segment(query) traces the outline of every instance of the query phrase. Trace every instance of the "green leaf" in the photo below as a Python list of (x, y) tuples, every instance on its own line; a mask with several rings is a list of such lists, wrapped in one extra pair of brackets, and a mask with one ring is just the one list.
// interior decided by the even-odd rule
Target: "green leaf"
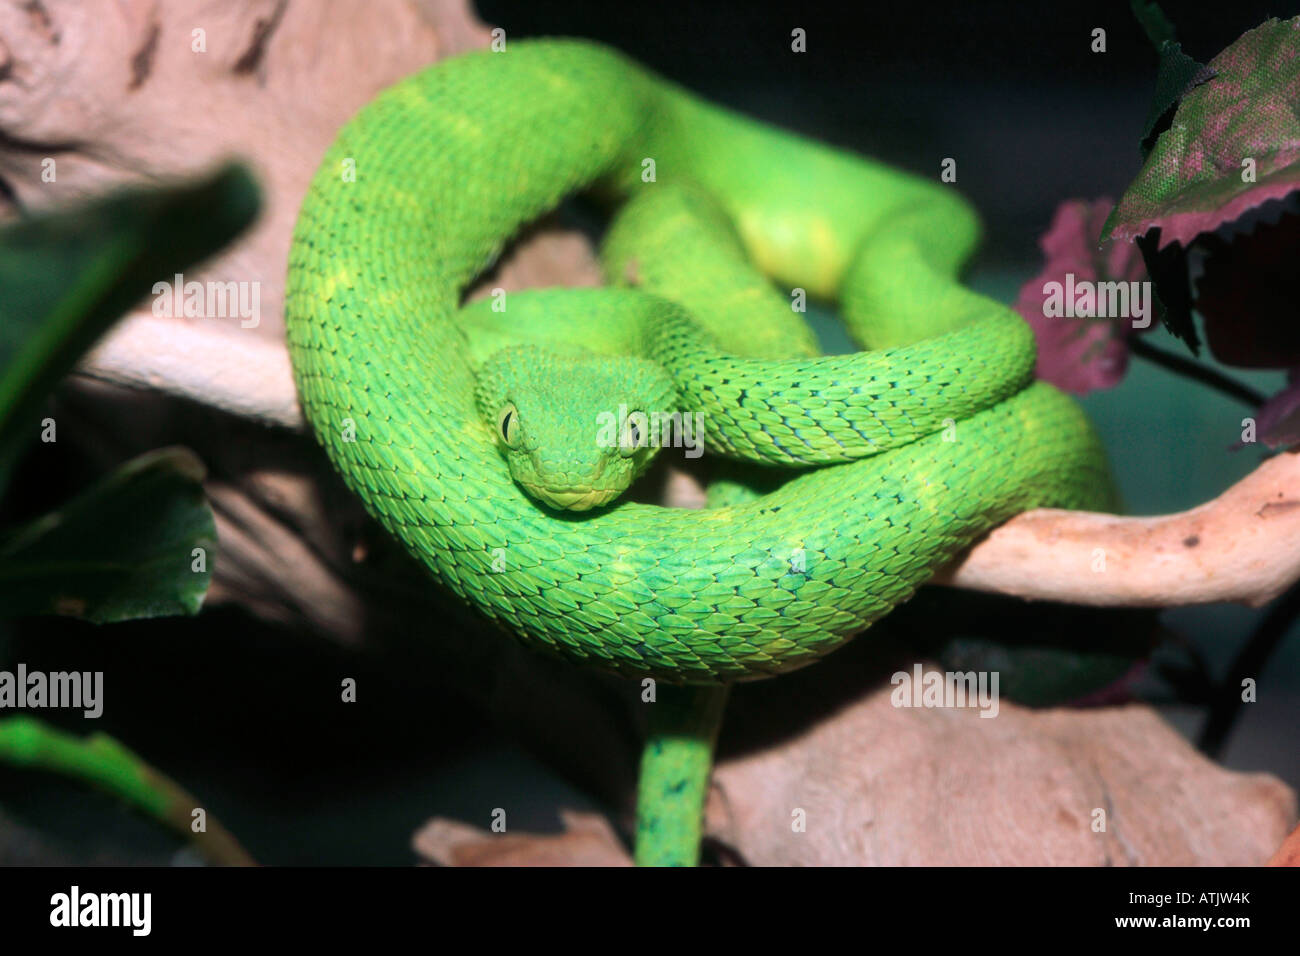
[(0, 720), (0, 761), (22, 768), (61, 774), (98, 787), (157, 819), (191, 840), (215, 863), (222, 865), (256, 865), (254, 861), (225, 828), (209, 815), (206, 828), (196, 834), (192, 828), (192, 809), (200, 805), (197, 799), (112, 737), (99, 733), (83, 738), (74, 736), (28, 716), (22, 715)]
[(1046, 602), (1015, 604), (998, 596), (935, 588), (924, 602), (915, 602), (891, 618), (910, 632), (909, 644), (948, 671), (998, 673), (1000, 695), (1025, 706), (1053, 706), (1071, 703), (1105, 692), (1121, 690), (1115, 684), (1132, 673), (1136, 664), (1147, 659), (1163, 635), (1155, 613), (1147, 610), (1075, 607)]
[(18, 221), (0, 230), (0, 486), (25, 439), (39, 434), (34, 415), (53, 386), (118, 318), (149, 292), (154, 281), (173, 274), (219, 250), (255, 219), (260, 196), (251, 175), (241, 166), (227, 166), (208, 178), (188, 184), (127, 190), (75, 208)]
[(996, 672), (999, 676), (999, 693), (1020, 704), (1033, 707), (1061, 705), (1090, 695), (1112, 684), (1131, 672), (1136, 660), (1133, 653), (1099, 651), (1061, 646), (1005, 643), (992, 638), (965, 637), (952, 639), (938, 655), (941, 666), (950, 671)]
[(1165, 44), (1175, 42), (1176, 30), (1155, 0), (1131, 0), (1131, 10), (1154, 47), (1159, 51)]
[[(205, 467), (188, 449), (172, 448), (152, 452), (132, 460), (59, 509), (0, 537), (0, 617), (52, 613), (103, 623), (129, 619), (198, 613), (207, 589), (217, 545), (214, 519), (201, 487)], [(203, 549), (200, 571), (192, 569), (199, 563), (194, 549)]]
[(1144, 124), (1139, 148), (1145, 161), (1162, 133), (1170, 127), (1179, 105), (1190, 91), (1215, 77), (1215, 71), (1200, 63), (1185, 53), (1178, 42), (1167, 42), (1160, 49), (1156, 85)]
[(1178, 105), (1190, 90), (1214, 77), (1216, 72), (1201, 64), (1182, 51), (1181, 46), (1177, 41), (1175, 29), (1155, 0), (1131, 0), (1132, 12), (1160, 56), (1155, 90), (1143, 128), (1140, 147), (1144, 161), (1149, 155), (1161, 133), (1169, 128)]

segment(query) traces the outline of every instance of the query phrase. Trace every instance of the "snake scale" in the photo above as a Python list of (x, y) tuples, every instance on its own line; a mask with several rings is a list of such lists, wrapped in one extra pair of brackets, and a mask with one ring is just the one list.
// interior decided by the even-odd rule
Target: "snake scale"
[[(335, 467), (373, 515), (441, 584), (533, 646), (620, 674), (661, 679), (642, 768), (637, 845), (639, 862), (694, 863), (701, 805), (726, 684), (783, 673), (815, 661), (889, 612), (982, 533), (1029, 507), (1103, 507), (1111, 501), (1105, 455), (1075, 402), (1032, 378), (1034, 341), (1014, 312), (961, 286), (955, 277), (978, 239), (978, 220), (951, 188), (761, 124), (707, 103), (606, 48), (582, 41), (536, 40), (449, 59), (384, 91), (343, 128), (323, 160), (300, 210), (289, 262), (285, 323), (296, 382), (306, 415)], [(501, 310), (461, 305), (464, 292), (522, 227), (580, 190), (620, 205), (602, 249), (610, 288), (512, 293)], [(624, 424), (613, 447), (592, 439), (598, 410), (650, 403), (702, 415), (704, 451), (737, 462), (734, 476), (717, 482), (703, 511), (664, 507), (618, 498), (658, 449)], [(846, 325), (865, 351), (821, 357), (787, 290), (838, 301)]]

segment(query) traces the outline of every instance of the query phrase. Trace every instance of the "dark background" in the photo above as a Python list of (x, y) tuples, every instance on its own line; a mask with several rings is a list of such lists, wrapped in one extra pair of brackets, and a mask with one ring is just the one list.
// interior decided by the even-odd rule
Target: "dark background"
[[(484, 0), (479, 15), (516, 39), (532, 35), (574, 35), (604, 40), (699, 93), (772, 122), (933, 176), (946, 156), (958, 159), (958, 188), (982, 211), (989, 229), (971, 283), (1007, 302), (1040, 265), (1036, 243), (1060, 200), (1120, 195), (1140, 166), (1138, 142), (1152, 89), (1157, 58), (1123, 2), (980, 2), (828, 5), (515, 2)], [(436, 813), (484, 824), (484, 807), (511, 805), (511, 828), (553, 828), (557, 805), (585, 805), (575, 790), (440, 687), (420, 651), (448, 629), (466, 627), (465, 614), (412, 622), (408, 647), (377, 652), (330, 647), (317, 635), (278, 631), (234, 610), (212, 610), (191, 621), (153, 621), (101, 629), (62, 620), (33, 621), (0, 646), (0, 661), (25, 661), (30, 668), (106, 670), (107, 714), (95, 729), (112, 733), (184, 784), (265, 863), (411, 863), (410, 834)], [(1212, 496), (1257, 465), (1258, 453), (1228, 453), (1242, 411), (1226, 400), (1151, 367), (1136, 366), (1122, 387), (1087, 398), (1133, 513), (1186, 509)], [(183, 862), (194, 860), (176, 837), (106, 798), (55, 778), (0, 769), (0, 861)], [(1229, 767), (1270, 772), (1300, 786), (1295, 734), (1300, 722), (1300, 650), (1294, 633), (1260, 676), (1261, 703), (1247, 708), (1221, 757)], [(1186, 51), (1203, 62), (1268, 16), (1293, 16), (1293, 3), (1166, 3)], [(1215, 676), (1221, 677), (1261, 616), (1241, 607), (1212, 607), (1164, 613), (1164, 628), (1202, 652)], [(1144, 688), (1169, 720), (1194, 739), (1205, 721), (1205, 706), (1170, 703), (1170, 687), (1152, 679)], [(364, 693), (354, 709), (338, 707), (339, 675), (356, 677)], [(44, 463), (24, 478), (32, 489), (74, 480)], [(865, 665), (865, 641), (833, 657), (840, 675)], [(807, 30), (808, 53), (790, 52), (792, 28)], [(1095, 27), (1107, 30), (1107, 53), (1090, 52)], [(798, 677), (805, 692), (819, 677), (814, 667)], [(1238, 376), (1269, 389), (1277, 376)], [(902, 629), (930, 619), (908, 610)], [(916, 604), (928, 607), (947, 599), (923, 594)]]
[[(1019, 261), (1034, 256), (1036, 240), (1061, 198), (1109, 196), (1117, 199), (1140, 166), (1138, 143), (1154, 83), (1156, 55), (1124, 0), (989, 0), (925, 3), (807, 3), (745, 2), (612, 4), (603, 2), (484, 0), (476, 5), (485, 22), (505, 27), (508, 37), (573, 35), (605, 41), (703, 95), (776, 124), (880, 158), (922, 174), (936, 176), (942, 157), (958, 159), (958, 186), (984, 214), (988, 227), (983, 262)], [(1236, 3), (1167, 2), (1163, 6), (1186, 52), (1203, 64), (1247, 30), (1271, 17), (1288, 18), (1300, 11), (1296, 3), (1247, 1)], [(807, 32), (807, 53), (791, 53), (790, 31), (799, 26)], [(1106, 30), (1107, 53), (1091, 53), (1093, 29)]]

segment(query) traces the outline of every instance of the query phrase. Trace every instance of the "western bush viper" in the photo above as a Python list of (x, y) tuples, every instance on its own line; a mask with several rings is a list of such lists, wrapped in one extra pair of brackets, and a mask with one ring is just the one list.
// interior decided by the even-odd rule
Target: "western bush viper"
[[(290, 258), (286, 311), (289, 346), (303, 408), (333, 464), (367, 508), (441, 584), (536, 647), (623, 674), (661, 679), (639, 791), (638, 861), (694, 863), (712, 744), (727, 683), (778, 674), (813, 662), (890, 611), (983, 532), (1034, 506), (1105, 508), (1112, 500), (1104, 453), (1077, 404), (1032, 376), (1034, 344), (1026, 325), (1004, 306), (964, 288), (954, 278), (978, 239), (978, 220), (953, 190), (761, 124), (706, 103), (610, 50), (585, 42), (545, 40), (449, 59), (384, 91), (345, 126), (326, 155), (300, 211)], [(460, 306), (464, 292), (520, 227), (579, 190), (624, 203), (604, 243), (610, 280), (639, 288), (511, 294), (502, 311)], [(621, 422), (614, 441), (597, 439), (597, 414), (618, 408), (702, 414), (704, 450), (746, 463), (700, 511), (617, 500), (655, 451), (642, 429)], [(820, 357), (789, 295), (795, 290), (836, 301), (865, 352)]]

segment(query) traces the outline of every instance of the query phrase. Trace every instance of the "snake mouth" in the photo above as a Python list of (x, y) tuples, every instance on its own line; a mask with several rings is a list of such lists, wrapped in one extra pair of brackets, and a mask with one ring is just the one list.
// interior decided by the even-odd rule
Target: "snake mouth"
[(605, 505), (618, 496), (620, 489), (561, 489), (549, 488), (532, 483), (519, 482), (532, 497), (556, 509), (572, 511), (584, 511)]

